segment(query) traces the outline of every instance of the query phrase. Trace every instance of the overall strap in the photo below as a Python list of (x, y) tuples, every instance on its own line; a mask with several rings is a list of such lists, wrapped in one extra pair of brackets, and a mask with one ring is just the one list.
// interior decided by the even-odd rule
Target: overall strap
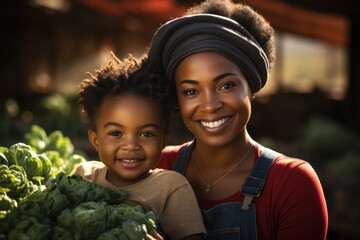
[(191, 145), (193, 144), (193, 140), (182, 147), (181, 148), (178, 153), (173, 170), (183, 175), (185, 174), (186, 166), (187, 166), (188, 158), (190, 153)]
[(241, 210), (247, 211), (250, 207), (250, 205), (254, 197), (259, 197), (264, 186), (266, 177), (272, 163), (274, 159), (281, 155), (281, 154), (272, 150), (268, 148), (264, 148), (260, 156), (257, 161), (253, 170), (250, 175), (246, 178), (245, 182), (240, 191), (245, 196), (243, 204)]

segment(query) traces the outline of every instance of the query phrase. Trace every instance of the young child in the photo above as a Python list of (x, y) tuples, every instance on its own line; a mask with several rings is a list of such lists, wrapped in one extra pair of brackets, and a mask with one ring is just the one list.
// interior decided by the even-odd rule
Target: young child
[(138, 60), (131, 56), (122, 61), (113, 56), (113, 60), (109, 62), (107, 66), (96, 72), (96, 77), (90, 74), (91, 78), (82, 81), (78, 95), (78, 101), (91, 124), (91, 128), (88, 132), (89, 139), (99, 155), (100, 161), (89, 161), (78, 166), (73, 173), (106, 187), (116, 190), (123, 189), (128, 193), (128, 199), (124, 202), (133, 206), (139, 204), (147, 211), (152, 210), (158, 214), (158, 232), (173, 240), (180, 239), (201, 239), (206, 233), (199, 208), (193, 190), (184, 176), (173, 171), (162, 170), (158, 169), (152, 170), (160, 159), (162, 149), (166, 146), (168, 135), (167, 128), (170, 112), (167, 101), (167, 83), (163, 78), (152, 71), (146, 58)]

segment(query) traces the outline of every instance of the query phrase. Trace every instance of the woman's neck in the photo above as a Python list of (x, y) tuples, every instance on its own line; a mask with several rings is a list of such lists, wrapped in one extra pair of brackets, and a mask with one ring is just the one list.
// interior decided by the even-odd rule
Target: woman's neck
[[(254, 144), (254, 142), (249, 135), (245, 131), (244, 135), (239, 136), (231, 142), (225, 145), (219, 146), (211, 146), (197, 140), (196, 139), (196, 144), (194, 149), (193, 149), (191, 157), (196, 160), (198, 165), (202, 166), (206, 165), (206, 168), (209, 169), (214, 168), (214, 169), (218, 168), (222, 169), (229, 165), (232, 165), (233, 163), (238, 161), (246, 155), (249, 150)], [(250, 153), (248, 156), (252, 156)]]

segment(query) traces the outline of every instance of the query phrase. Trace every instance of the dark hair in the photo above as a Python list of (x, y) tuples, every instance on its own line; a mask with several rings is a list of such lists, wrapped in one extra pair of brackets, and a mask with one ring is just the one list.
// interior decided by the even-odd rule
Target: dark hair
[(206, 13), (209, 14), (214, 14), (227, 17), (234, 20), (243, 26), (259, 43), (266, 54), (269, 62), (270, 70), (272, 69), (276, 58), (275, 37), (274, 29), (270, 25), (264, 18), (249, 6), (239, 3), (235, 3), (230, 0), (207, 0), (188, 9), (185, 15), (202, 14)]
[(95, 76), (89, 73), (90, 77), (83, 80), (80, 85), (80, 89), (77, 95), (78, 99), (77, 103), (82, 106), (82, 111), (85, 117), (90, 123), (92, 128), (95, 129), (95, 120), (98, 110), (105, 98), (124, 94), (128, 93), (148, 98), (153, 101), (159, 104), (165, 117), (169, 118), (170, 111), (172, 106), (168, 100), (168, 83), (164, 75), (157, 71), (155, 67), (150, 66), (150, 63), (146, 56), (137, 59), (131, 55), (121, 61), (112, 53), (112, 58), (106, 66), (99, 70), (95, 70)]

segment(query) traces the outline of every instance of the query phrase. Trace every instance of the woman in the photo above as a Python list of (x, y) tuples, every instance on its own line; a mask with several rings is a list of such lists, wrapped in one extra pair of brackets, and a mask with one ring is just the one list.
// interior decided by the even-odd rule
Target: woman
[(327, 210), (322, 188), (318, 178), (310, 164), (302, 160), (288, 157), (262, 146), (251, 138), (246, 128), (251, 114), (251, 100), (254, 94), (264, 87), (275, 59), (274, 31), (264, 18), (247, 6), (226, 1), (213, 1), (209, 0), (191, 8), (185, 16), (169, 21), (160, 27), (154, 36), (149, 52), (149, 58), (165, 72), (173, 88), (184, 124), (194, 136), (194, 140), (180, 146), (169, 146), (163, 150), (162, 159), (158, 167), (168, 169), (173, 169), (185, 175), (195, 191), (208, 234), (207, 239), (325, 239), (327, 228)]

